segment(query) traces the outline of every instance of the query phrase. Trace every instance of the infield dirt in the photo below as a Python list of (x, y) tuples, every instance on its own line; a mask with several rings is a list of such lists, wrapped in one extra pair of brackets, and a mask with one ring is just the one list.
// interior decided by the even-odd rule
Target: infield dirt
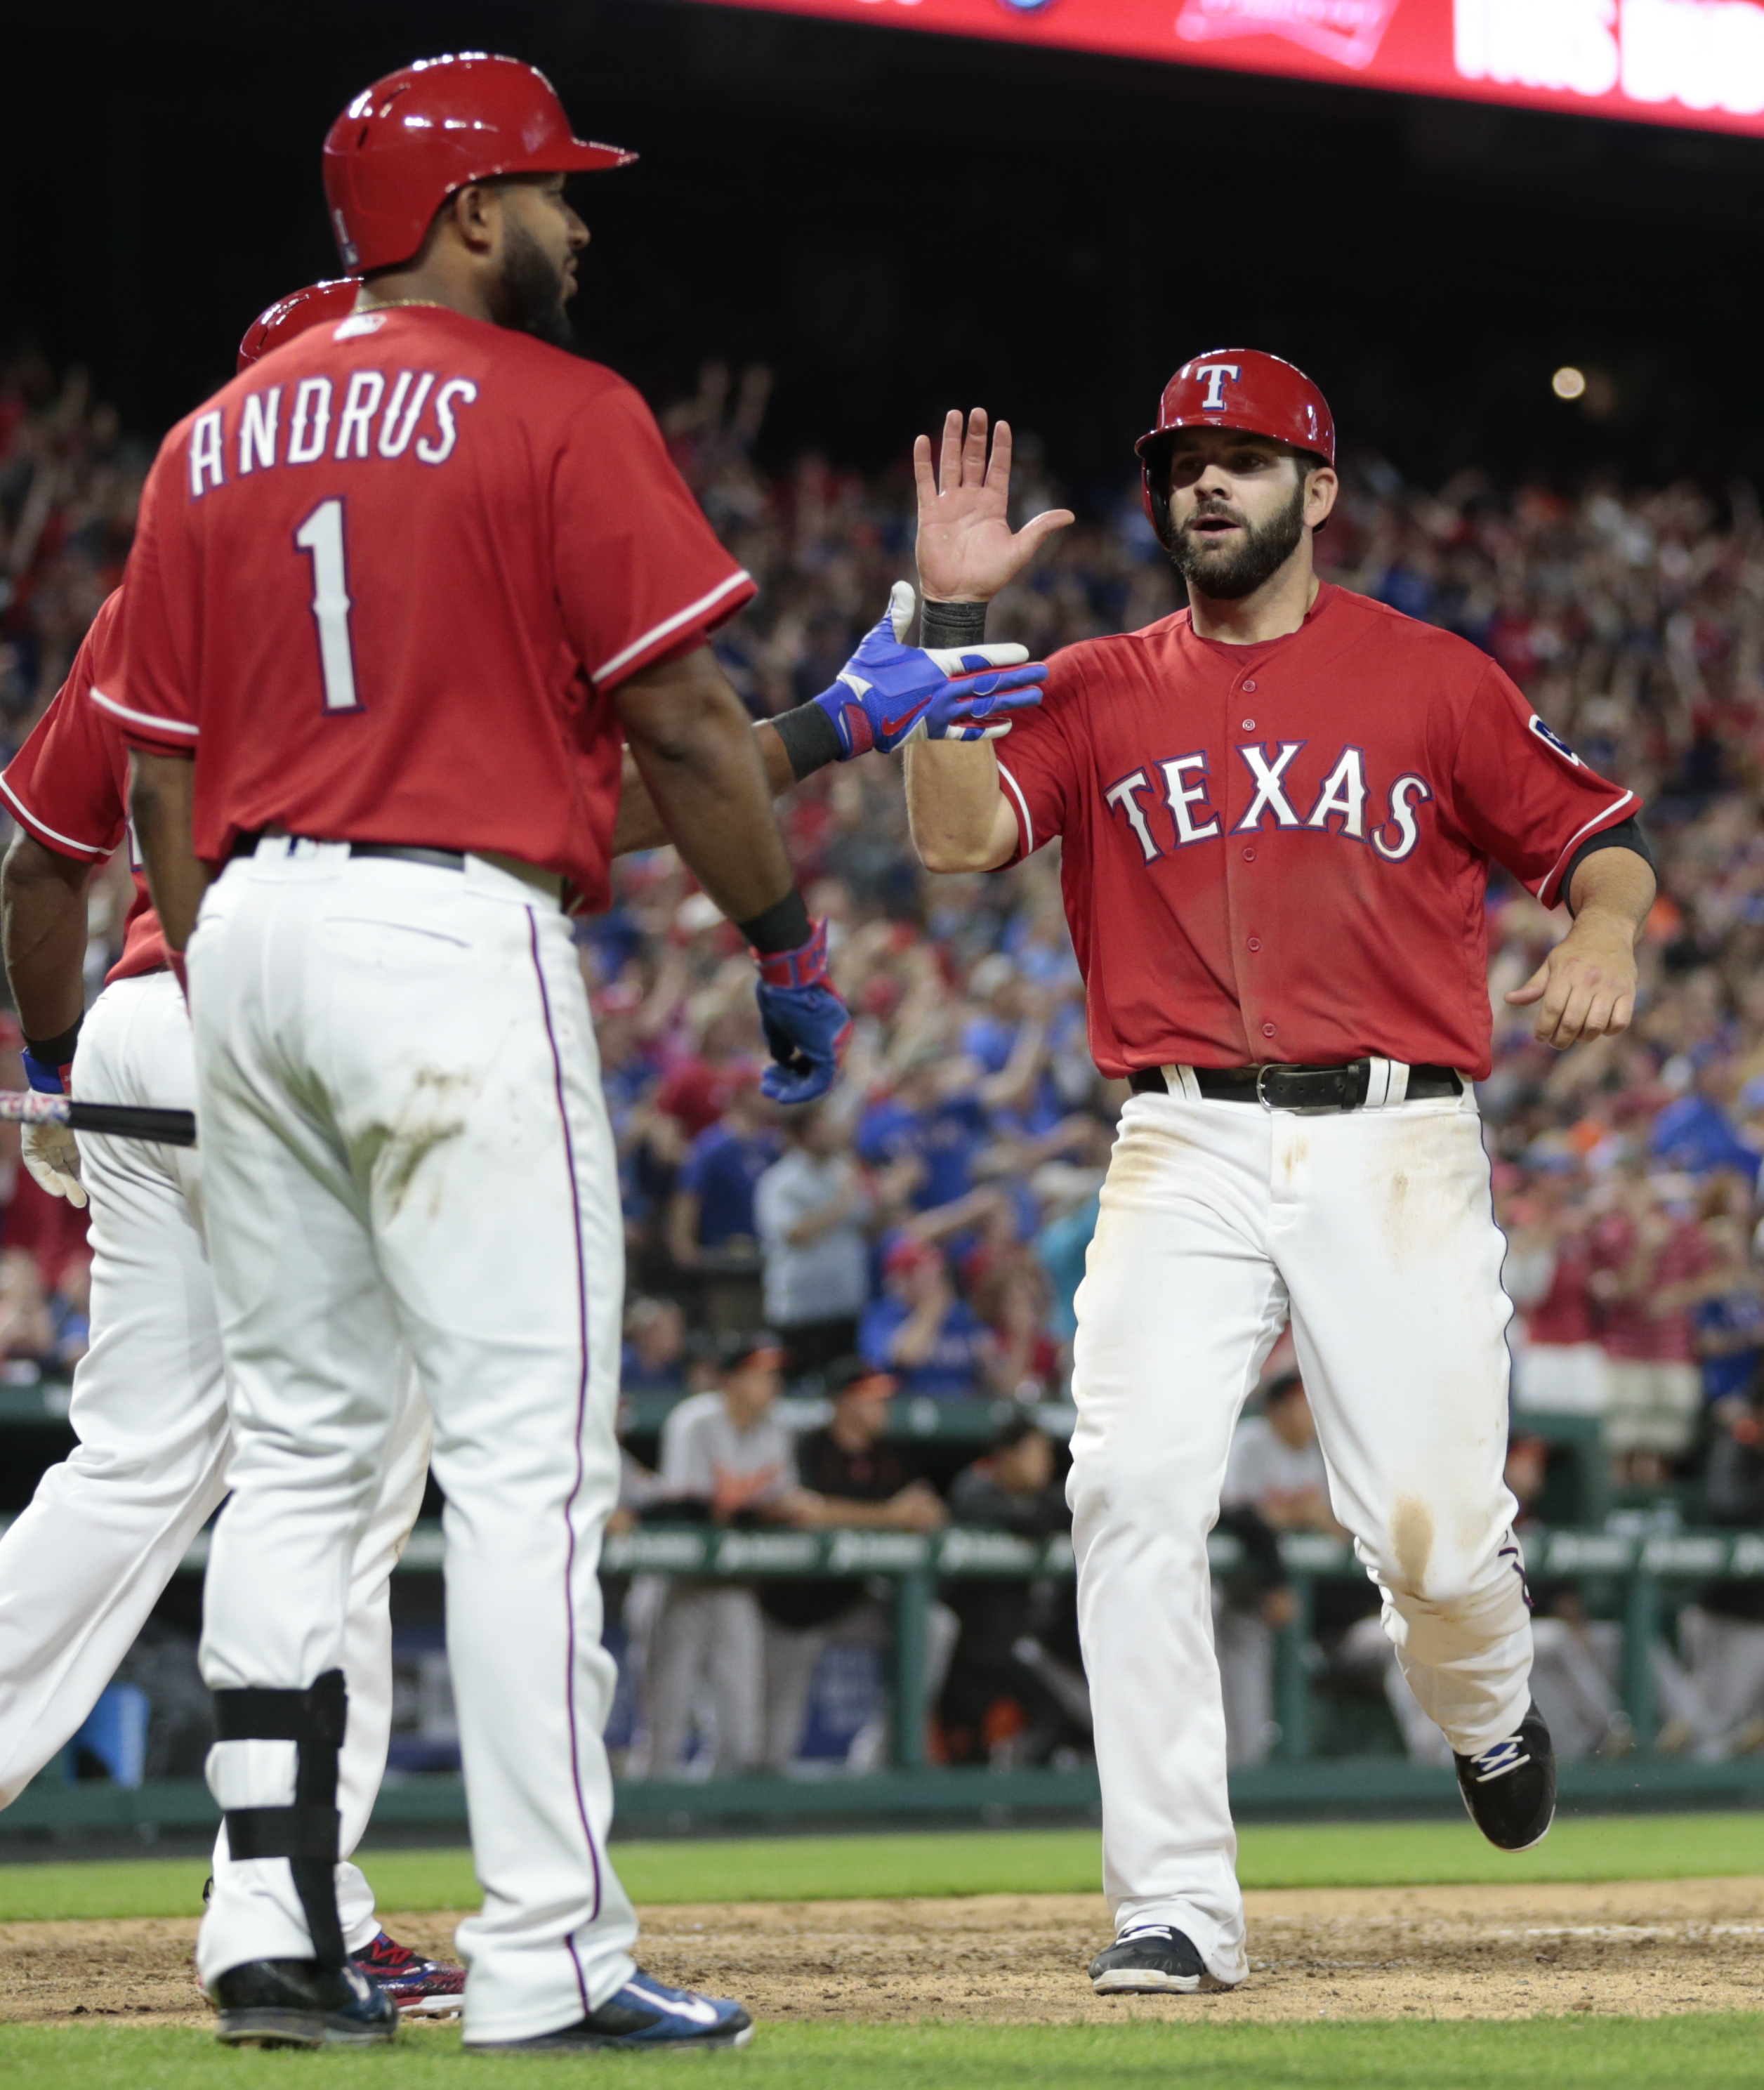
[[(644, 1912), (643, 1959), (660, 1979), (743, 1998), (759, 2018), (880, 2022), (955, 2017), (1001, 2023), (1106, 2022), (1181, 2011), (1217, 2022), (1362, 2018), (1511, 2018), (1564, 2011), (1646, 2015), (1764, 2007), (1764, 1877), (1626, 1884), (1272, 1890), (1250, 1892), (1251, 1977), (1239, 1990), (1183, 1998), (1098, 1999), (1085, 1979), (1085, 1964), (1109, 1934), (1104, 1904), (1091, 1895), (989, 1895), (955, 1899), (675, 1905)], [(0, 2019), (204, 2022), (190, 1963), (194, 1918), (0, 1924)], [(385, 1919), (394, 1933), (418, 1948), (447, 1952), (456, 1916), (432, 1914)]]

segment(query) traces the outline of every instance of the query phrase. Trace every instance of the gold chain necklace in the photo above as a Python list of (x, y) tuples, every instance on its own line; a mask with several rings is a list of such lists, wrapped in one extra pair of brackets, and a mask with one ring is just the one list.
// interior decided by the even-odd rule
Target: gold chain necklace
[(370, 312), (406, 307), (426, 307), (439, 309), (450, 309), (439, 300), (412, 298), (377, 301), (362, 309), (356, 316), (364, 316)]

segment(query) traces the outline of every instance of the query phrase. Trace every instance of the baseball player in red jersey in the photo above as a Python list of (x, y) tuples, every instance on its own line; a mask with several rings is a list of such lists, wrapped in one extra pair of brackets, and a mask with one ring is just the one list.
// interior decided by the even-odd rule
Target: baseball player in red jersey
[[(201, 1231), (200, 1151), (88, 1137), (81, 1146), (63, 1127), (27, 1127), (24, 1159), (45, 1189), (92, 1206), (93, 1340), (75, 1373), (70, 1419), (80, 1443), (72, 1457), (45, 1474), (29, 1506), (0, 1539), (0, 1805), (8, 1804), (82, 1724), (198, 1532), (225, 1497), (230, 1443), (219, 1335)], [(114, 668), (121, 596), (101, 606), (62, 688), (0, 780), (0, 797), (19, 826), (3, 869), (5, 957), (32, 1086), (108, 1102), (192, 1105), (195, 1081), (188, 1017), (140, 869), (123, 953), (93, 1008), (82, 1017), (87, 888), (93, 873), (126, 838), (128, 756), (118, 721), (88, 700), (90, 683)], [(341, 1853), (337, 1887), (346, 1942), (354, 1959), (407, 2015), (457, 2015), (464, 1969), (415, 1955), (380, 1929), (370, 1886), (348, 1857), (365, 1828), (384, 1770), (392, 1707), (388, 1576), (421, 1504), (428, 1453), (427, 1413), (408, 1380), (376, 1506), (356, 1550), (349, 1596), (350, 1722), (340, 1760)], [(308, 324), (348, 312), (356, 285), (318, 286), (271, 308), (245, 337), (241, 366)]]
[[(1494, 662), (1463, 640), (1317, 579), (1311, 545), (1336, 496), (1332, 422), (1316, 386), (1276, 357), (1228, 349), (1180, 370), (1141, 449), (1149, 513), (1190, 588), (1190, 609), (1140, 631), (1074, 645), (1051, 660), (1046, 699), (998, 756), (991, 747), (910, 749), (908, 799), (920, 855), (933, 871), (1000, 868), (1060, 838), (1063, 888), (1099, 1068), (1130, 1083), (1077, 1309), (1072, 1478), (1080, 1615), (1104, 1791), (1105, 1881), (1118, 1935), (1091, 1967), (1100, 1993), (1185, 1991), (1247, 1972), (1205, 1552), (1236, 1417), (1289, 1318), (1330, 1475), (1332, 1506), (1383, 1594), (1384, 1623), (1416, 1699), (1448, 1736), (1470, 1813), (1491, 1841), (1518, 1850), (1544, 1834), (1554, 1809), (1554, 1757), (1528, 1692), (1532, 1642), (1512, 1499), (1504, 1486), (1509, 1308), (1473, 1084), (1491, 1069), (1483, 894), (1491, 861), (1575, 922), (1516, 1000), (1538, 1006), (1538, 1034), (1555, 1046), (1623, 1030), (1633, 1008), (1635, 936), (1655, 889), (1633, 795), (1594, 774), (1554, 735)], [(950, 417), (939, 476), (921, 441), (921, 581), (942, 622), (969, 630), (1029, 549), (1003, 523), (1004, 488), (986, 482), (984, 428)]]
[[(561, 903), (604, 905), (623, 738), (681, 854), (755, 948), (776, 1099), (809, 1101), (831, 1083), (849, 1020), (825, 981), (824, 940), (791, 886), (752, 732), (703, 642), (753, 588), (715, 542), (630, 387), (555, 346), (585, 230), (562, 199), (562, 175), (626, 157), (574, 139), (548, 83), (513, 60), (467, 57), (407, 68), (352, 102), (326, 143), (326, 185), (346, 260), (366, 278), (357, 313), (278, 350), (172, 432), (148, 479), (127, 578), (120, 675), (92, 695), (121, 720), (134, 750), (132, 806), (155, 899), (173, 948), (187, 940), (211, 1250), (234, 1407), (234, 1491), (213, 1545), (202, 1658), (222, 1728), (209, 1771), (229, 1833), (198, 1955), (226, 2040), (364, 2042), (389, 2036), (388, 2016), (346, 1963), (331, 1893), (337, 1743), (345, 1721), (341, 1574), (385, 1456), (400, 1344), (408, 1344), (435, 1418), (434, 1467), (447, 1494), (449, 1632), (473, 1838), (487, 1906), (461, 1927), (469, 2045), (518, 2050), (742, 2043), (746, 2013), (648, 1980), (630, 1961), (635, 1922), (604, 1849), (612, 1798), (600, 1731), (612, 1691), (594, 1570), (618, 1473), (612, 1426), (622, 1272), (615, 1174), (585, 997)], [(871, 635), (878, 676), (928, 718), (953, 680), (929, 658)]]

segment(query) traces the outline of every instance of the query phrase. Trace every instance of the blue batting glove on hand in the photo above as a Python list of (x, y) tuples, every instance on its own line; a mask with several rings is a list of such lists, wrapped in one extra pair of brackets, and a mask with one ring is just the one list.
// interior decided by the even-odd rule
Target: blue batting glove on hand
[(776, 1063), (762, 1073), (760, 1089), (769, 1099), (784, 1105), (803, 1104), (818, 1099), (830, 1090), (854, 1026), (848, 1011), (828, 983), (826, 922), (817, 922), (807, 942), (791, 951), (766, 954), (755, 952), (760, 974), (756, 994), (768, 1043)]
[(905, 643), (918, 604), (911, 585), (901, 581), (892, 590), (889, 611), (870, 631), (832, 686), (813, 700), (828, 715), (838, 735), (844, 761), (872, 750), (887, 753), (916, 738), (968, 742), (1001, 738), (1011, 730), (1009, 713), (1040, 703), (1047, 672), (1044, 664), (1029, 664), (1026, 648), (1017, 644), (985, 644), (960, 649), (920, 649)]

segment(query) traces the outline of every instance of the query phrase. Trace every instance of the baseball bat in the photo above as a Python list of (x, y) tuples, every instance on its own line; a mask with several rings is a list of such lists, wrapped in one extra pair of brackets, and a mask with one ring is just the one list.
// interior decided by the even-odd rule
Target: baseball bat
[(24, 1125), (58, 1123), (75, 1131), (184, 1146), (196, 1145), (196, 1128), (194, 1112), (131, 1105), (88, 1103), (50, 1093), (28, 1090), (0, 1092), (0, 1120)]

